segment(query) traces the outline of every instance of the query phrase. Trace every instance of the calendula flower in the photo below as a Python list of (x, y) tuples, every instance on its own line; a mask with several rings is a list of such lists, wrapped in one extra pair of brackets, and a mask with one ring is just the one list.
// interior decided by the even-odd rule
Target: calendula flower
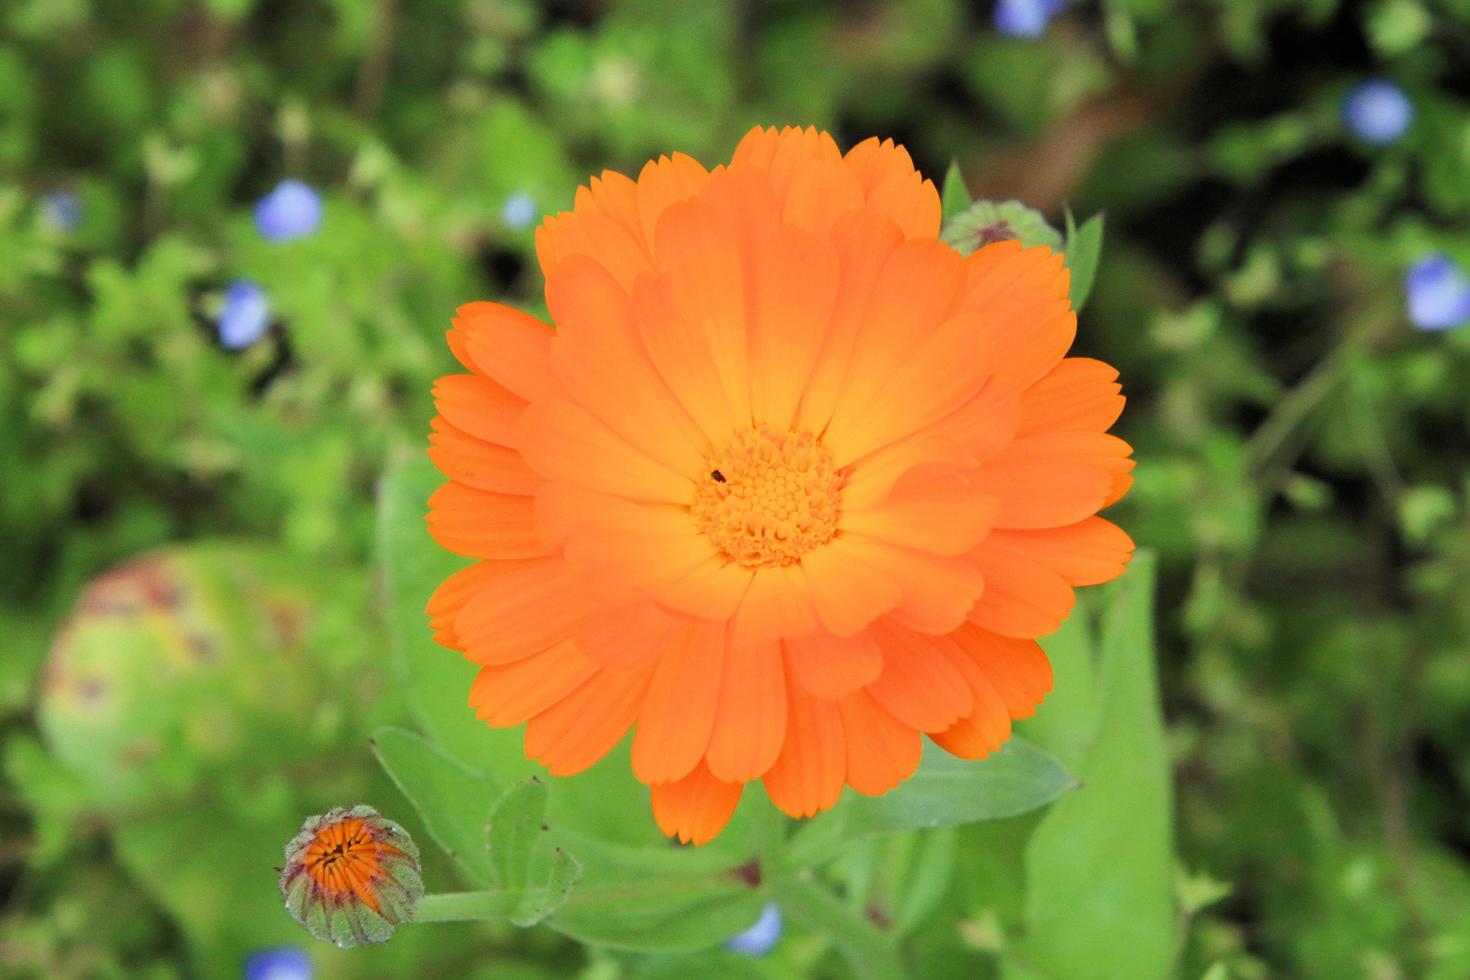
[(427, 605), (437, 639), (481, 666), (468, 701), (490, 726), (526, 725), (525, 750), (559, 776), (587, 769), (633, 729), (632, 766), (665, 833), (700, 844), (724, 827), (747, 782), (758, 779), (785, 813), (806, 817), (834, 805), (843, 787), (880, 795), (915, 771), (924, 734), (957, 756), (976, 759), (999, 747), (1051, 687), (1051, 668), (1034, 638), (1054, 631), (1073, 606), (1073, 587), (1117, 577), (1134, 548), (1127, 535), (1095, 513), (1123, 495), (1130, 481), (1130, 447), (1106, 433), (1124, 404), (1112, 367), (1067, 355), (1076, 329), (1061, 255), (1002, 241), (965, 256), (939, 239), (940, 198), (900, 146), (870, 138), (844, 154), (825, 132), (754, 129), (713, 172), (683, 154), (647, 163), (636, 182), (610, 171), (577, 192), (574, 210), (545, 220), (536, 237), (553, 327), (499, 303), (473, 303), (460, 308), (447, 342), (468, 372), (439, 379), (430, 456), (450, 480), (430, 500), (429, 531), (443, 546), (479, 561), (446, 580)]
[(289, 911), (314, 936), (344, 947), (386, 941), (400, 924), (411, 919), (414, 907), (423, 894), (418, 848), (405, 830), (367, 805), (341, 807), (308, 819), (285, 849), (286, 862), (280, 874), (280, 887)]

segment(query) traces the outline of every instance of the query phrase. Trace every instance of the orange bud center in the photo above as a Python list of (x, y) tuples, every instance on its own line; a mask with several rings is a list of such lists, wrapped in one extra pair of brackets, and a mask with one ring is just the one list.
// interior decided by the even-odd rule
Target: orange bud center
[(303, 859), (304, 866), (312, 881), (327, 894), (339, 900), (352, 895), (375, 911), (380, 911), (374, 882), (386, 872), (381, 860), (401, 854), (399, 850), (380, 840), (364, 820), (349, 818), (322, 826), (308, 847)]
[(834, 467), (832, 455), (810, 431), (781, 433), (766, 425), (740, 431), (708, 459), (709, 472), (697, 481), (691, 511), (701, 531), (729, 558), (748, 568), (792, 565), (807, 552), (829, 540), (835, 532), (840, 506), (840, 489), (845, 475)]

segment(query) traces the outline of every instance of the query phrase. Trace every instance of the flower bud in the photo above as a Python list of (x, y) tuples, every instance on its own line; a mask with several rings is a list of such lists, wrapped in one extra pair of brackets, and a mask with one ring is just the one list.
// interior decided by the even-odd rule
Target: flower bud
[(412, 919), (414, 908), (424, 892), (418, 848), (403, 827), (379, 815), (372, 807), (361, 805), (349, 808), (339, 807), (306, 821), (297, 835), (285, 847), (286, 862), (279, 881), (288, 911), (314, 936), (344, 948), (386, 941), (399, 925)]

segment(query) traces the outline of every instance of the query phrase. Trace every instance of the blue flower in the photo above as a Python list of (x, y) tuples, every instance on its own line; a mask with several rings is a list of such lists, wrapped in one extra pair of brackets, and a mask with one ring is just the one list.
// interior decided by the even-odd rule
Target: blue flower
[(217, 325), (220, 342), (226, 349), (237, 350), (245, 348), (256, 342), (267, 330), (270, 320), (270, 305), (267, 295), (260, 286), (249, 280), (239, 279), (230, 283), (226, 293), (223, 306), (217, 318)]
[(782, 931), (782, 917), (776, 904), (768, 903), (764, 907), (756, 923), (748, 929), (727, 941), (726, 945), (731, 951), (750, 956), (762, 956), (770, 952), (779, 939)]
[(994, 25), (998, 32), (1006, 36), (1016, 38), (1036, 38), (1042, 35), (1052, 19), (1066, 7), (1068, 0), (998, 0), (994, 10)]
[(259, 950), (249, 956), (245, 965), (244, 980), (312, 980), (313, 973), (310, 959), (302, 949), (292, 947)]
[(66, 190), (57, 190), (46, 193), (42, 198), (40, 211), (43, 222), (52, 230), (66, 232), (75, 230), (81, 222), (83, 211), (81, 199), (74, 192)]
[(322, 214), (322, 203), (319, 194), (307, 184), (294, 179), (285, 179), (256, 204), (254, 211), (255, 223), (260, 234), (269, 241), (280, 242), (296, 239), (312, 234), (320, 225)]
[(538, 211), (535, 200), (528, 194), (524, 192), (518, 192), (509, 196), (504, 203), (501, 214), (502, 220), (507, 227), (518, 230), (528, 227), (537, 219)]
[(1405, 275), (1404, 283), (1409, 318), (1415, 327), (1428, 331), (1440, 331), (1460, 326), (1470, 322), (1470, 275), (1449, 257), (1442, 254), (1433, 254), (1420, 259), (1411, 266)]
[(1342, 103), (1343, 124), (1356, 136), (1369, 144), (1384, 145), (1394, 142), (1404, 135), (1414, 118), (1414, 106), (1405, 93), (1397, 84), (1385, 79), (1372, 79), (1358, 84), (1348, 91)]

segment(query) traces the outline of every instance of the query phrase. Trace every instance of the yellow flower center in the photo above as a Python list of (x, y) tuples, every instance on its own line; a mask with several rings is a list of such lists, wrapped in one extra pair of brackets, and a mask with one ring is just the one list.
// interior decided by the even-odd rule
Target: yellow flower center
[(836, 529), (844, 474), (835, 468), (831, 453), (808, 431), (782, 433), (765, 426), (743, 430), (708, 458), (709, 470), (698, 482), (691, 510), (701, 531), (728, 557), (746, 567), (785, 566), (798, 562), (803, 554), (831, 539)]

